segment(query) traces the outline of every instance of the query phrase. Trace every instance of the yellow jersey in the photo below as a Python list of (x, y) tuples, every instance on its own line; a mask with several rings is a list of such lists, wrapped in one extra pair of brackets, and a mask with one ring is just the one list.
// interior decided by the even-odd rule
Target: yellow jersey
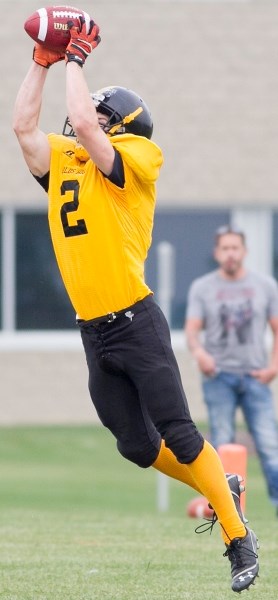
[(48, 195), (50, 200), (48, 214), (51, 237), (57, 261), (63, 281), (75, 311), (81, 319), (88, 320), (130, 306), (151, 292), (144, 279), (144, 265), (151, 242), (156, 195), (156, 182), (163, 159), (160, 148), (154, 143), (146, 138), (130, 134), (120, 134), (111, 138), (111, 142), (122, 158), (125, 178), (124, 188), (120, 188), (103, 175), (75, 139), (49, 133), (48, 138), (51, 148), (51, 159)]

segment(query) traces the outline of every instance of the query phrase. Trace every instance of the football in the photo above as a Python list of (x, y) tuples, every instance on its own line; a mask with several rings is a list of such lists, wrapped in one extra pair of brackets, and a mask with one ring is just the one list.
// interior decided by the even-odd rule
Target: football
[(61, 52), (64, 52), (70, 40), (70, 34), (67, 23), (70, 20), (79, 25), (78, 17), (82, 16), (85, 20), (88, 33), (90, 21), (89, 14), (72, 6), (48, 6), (37, 10), (25, 21), (24, 26), (25, 31), (32, 39), (50, 50)]
[(192, 518), (212, 518), (213, 514), (213, 510), (208, 506), (208, 502), (206, 498), (202, 496), (198, 496), (194, 498), (187, 504), (187, 515)]

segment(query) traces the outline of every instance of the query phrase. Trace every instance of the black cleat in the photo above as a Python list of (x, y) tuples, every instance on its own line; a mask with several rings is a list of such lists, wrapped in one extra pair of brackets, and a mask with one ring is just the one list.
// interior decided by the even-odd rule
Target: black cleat
[(245, 538), (234, 538), (228, 546), (223, 556), (228, 556), (231, 563), (232, 584), (231, 586), (233, 591), (238, 593), (249, 588), (250, 584), (254, 584), (255, 579), (258, 575), (259, 569), (258, 556), (256, 551), (259, 547), (257, 538), (254, 532), (250, 529), (246, 528), (247, 532)]
[(245, 487), (243, 483), (243, 477), (239, 475), (226, 473), (226, 478), (231, 491), (236, 508), (241, 520), (243, 523), (247, 523), (248, 521), (243, 514), (240, 502), (240, 497), (241, 493), (245, 491)]

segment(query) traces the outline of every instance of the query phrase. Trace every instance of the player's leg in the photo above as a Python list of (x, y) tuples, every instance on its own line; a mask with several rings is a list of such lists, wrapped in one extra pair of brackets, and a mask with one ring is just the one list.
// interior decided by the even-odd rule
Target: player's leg
[(250, 376), (244, 376), (242, 399), (242, 408), (248, 428), (253, 439), (261, 464), (266, 479), (269, 496), (274, 506), (278, 507), (278, 436), (277, 421), (271, 389)]
[[(209, 464), (203, 465), (203, 460), (198, 462), (195, 466), (199, 465), (193, 473), (192, 465), (200, 458), (209, 453), (205, 445), (203, 449), (203, 439), (192, 422), (182, 387), (178, 367), (170, 346), (165, 349), (158, 340), (153, 348), (155, 359), (148, 364), (146, 357), (148, 353), (145, 330), (140, 321), (134, 335), (134, 329), (127, 319), (125, 325), (118, 328), (117, 342), (115, 345), (115, 329), (103, 327), (101, 331), (93, 327), (82, 326), (82, 338), (89, 370), (89, 387), (92, 399), (101, 421), (116, 437), (118, 449), (124, 457), (142, 467), (153, 466), (172, 477), (180, 480), (205, 495), (217, 514), (225, 535), (226, 528), (233, 537), (245, 535), (245, 530), (239, 527), (232, 529), (230, 522), (224, 520), (229, 518), (229, 505), (233, 516), (238, 517), (234, 510), (234, 505), (219, 459), (208, 457)], [(165, 436), (170, 446), (172, 439), (175, 447), (182, 455), (182, 461), (177, 459), (172, 450), (161, 443), (161, 437), (159, 433)], [(126, 353), (129, 357), (133, 372), (129, 377), (123, 370)], [(144, 340), (143, 368), (137, 348), (142, 346), (142, 333)], [(223, 501), (223, 520), (218, 500), (228, 492), (228, 498)], [(213, 467), (214, 476), (208, 485), (208, 465)], [(221, 485), (225, 486), (221, 495)], [(162, 400), (165, 395), (167, 400)], [(187, 458), (190, 464), (186, 464)]]
[(89, 389), (92, 401), (102, 424), (109, 429), (116, 439), (118, 449), (124, 457), (143, 468), (149, 467), (155, 459), (159, 451), (161, 440), (160, 436), (147, 414), (143, 415), (136, 387), (129, 377), (120, 369), (115, 355), (111, 361), (111, 354), (109, 350), (109, 343), (103, 344), (102, 334), (95, 328), (84, 325), (80, 329), (89, 372)]
[[(129, 375), (134, 382), (138, 391), (143, 410), (147, 410), (155, 426), (165, 441), (166, 448), (162, 445), (158, 456), (152, 465), (172, 477), (182, 480), (201, 492), (213, 507), (222, 526), (222, 531), (226, 544), (235, 537), (243, 537), (246, 533), (245, 528), (236, 510), (223, 467), (218, 455), (209, 443), (204, 441), (192, 420), (182, 385), (179, 369), (171, 345), (169, 329), (166, 321), (158, 306), (154, 303), (148, 302), (147, 311), (138, 315), (138, 319), (134, 319), (133, 327), (126, 339), (125, 351), (129, 359), (126, 363)], [(144, 348), (144, 353), (140, 352), (140, 348)], [(175, 457), (171, 458), (170, 450)]]
[(211, 443), (216, 449), (222, 444), (234, 443), (235, 439), (235, 416), (236, 412), (238, 395), (237, 386), (237, 377), (228, 373), (220, 373), (212, 377), (204, 377), (202, 383), (204, 401), (207, 408), (209, 423), (210, 439)]
[[(218, 517), (227, 549), (225, 554), (231, 562), (232, 590), (238, 592), (248, 588), (254, 582), (259, 570), (257, 551), (257, 539), (255, 533), (245, 527), (237, 510), (218, 454), (208, 442), (201, 442), (200, 435), (192, 421), (182, 387), (178, 368), (171, 346), (169, 329), (157, 306), (153, 311), (149, 305), (152, 327), (147, 322), (139, 324), (137, 342), (139, 348), (145, 346), (144, 359), (141, 363), (142, 354), (134, 364), (135, 354), (128, 365), (136, 365), (136, 370), (131, 373), (131, 377), (136, 383), (142, 404), (146, 403), (151, 418), (178, 462), (184, 464), (185, 478), (190, 474), (197, 487), (213, 507)], [(175, 461), (163, 460), (163, 444), (159, 455), (154, 464), (157, 468), (163, 467), (163, 471), (176, 478), (176, 471), (172, 469)]]
[(144, 468), (151, 466), (157, 460), (157, 468), (188, 485), (198, 491), (200, 490), (184, 465), (180, 465), (171, 451), (165, 447), (164, 440), (161, 444), (161, 437), (150, 418), (146, 406), (142, 405), (136, 387), (129, 377), (120, 369), (115, 358), (105, 361), (103, 354), (99, 361), (99, 354), (96, 342), (97, 331), (92, 330), (89, 335), (83, 333), (82, 337), (89, 370), (89, 388), (92, 400), (102, 423), (110, 430), (117, 440), (117, 448), (125, 458)]
[(160, 448), (159, 453), (156, 459), (151, 466), (162, 473), (183, 483), (194, 489), (199, 493), (202, 493), (198, 485), (192, 476), (186, 464), (181, 464), (177, 459), (171, 450), (165, 446), (165, 440), (162, 439)]
[[(171, 346), (169, 330), (165, 332), (166, 320), (145, 310), (134, 327), (134, 319), (119, 320), (116, 327), (104, 326), (97, 330), (93, 327), (81, 327), (83, 342), (89, 369), (89, 384), (92, 398), (102, 421), (114, 434), (117, 439), (120, 452), (127, 458), (144, 467), (153, 465), (159, 456), (160, 444), (160, 436), (158, 432), (165, 432), (168, 446), (174, 445), (177, 453), (181, 452), (182, 459), (177, 462), (185, 463), (196, 489), (200, 490), (208, 499), (217, 513), (221, 514), (220, 503), (226, 509), (222, 525), (227, 532), (228, 540), (234, 535), (233, 526), (228, 518), (231, 510), (234, 525), (243, 526), (234, 504), (221, 463), (216, 453), (208, 443), (203, 444), (203, 439), (191, 419), (182, 387), (179, 372)], [(232, 566), (232, 589), (239, 591), (250, 585), (258, 571), (256, 556), (251, 547), (255, 538), (251, 530), (245, 535), (245, 530), (226, 547)], [(242, 581), (242, 572), (238, 565), (238, 558), (249, 569), (248, 582)], [(125, 412), (129, 401), (129, 412)], [(227, 530), (225, 527), (225, 518), (227, 518)], [(160, 403), (162, 410), (157, 412)]]

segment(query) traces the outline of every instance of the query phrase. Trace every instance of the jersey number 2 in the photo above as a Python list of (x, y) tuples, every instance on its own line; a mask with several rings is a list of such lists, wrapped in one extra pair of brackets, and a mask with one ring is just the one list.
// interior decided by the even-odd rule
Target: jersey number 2
[(69, 225), (67, 213), (73, 212), (77, 211), (79, 204), (79, 182), (76, 180), (67, 180), (62, 182), (61, 189), (61, 195), (64, 196), (66, 192), (73, 192), (73, 200), (63, 204), (60, 211), (62, 224), (65, 236), (65, 237), (69, 237), (87, 234), (88, 232), (85, 221), (84, 219), (77, 219), (76, 224), (74, 225)]

